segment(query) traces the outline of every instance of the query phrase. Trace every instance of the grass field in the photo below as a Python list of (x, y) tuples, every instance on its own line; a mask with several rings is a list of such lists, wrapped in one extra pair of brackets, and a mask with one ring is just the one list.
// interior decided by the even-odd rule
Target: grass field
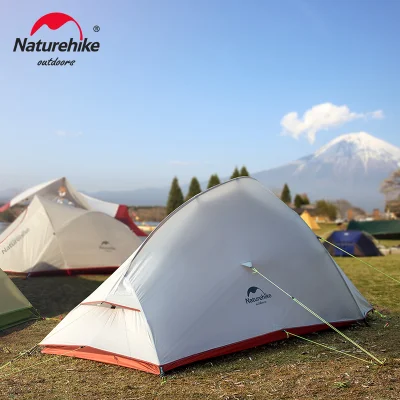
[(331, 232), (336, 230), (340, 230), (343, 229), (336, 224), (332, 223), (327, 223), (321, 224), (323, 223), (319, 224), (319, 225), (321, 229), (315, 231), (316, 234), (322, 237), (327, 238)]
[[(291, 339), (187, 366), (168, 374), (166, 379), (129, 369), (74, 358), (43, 355), (37, 350), (0, 370), (0, 399), (122, 399), (171, 399), (175, 400), (196, 399), (252, 400), (257, 399), (358, 399), (383, 400), (400, 398), (400, 286), (355, 260), (340, 257), (337, 261), (361, 292), (385, 316), (371, 315), (368, 319), (369, 326), (362, 324), (343, 329), (346, 334), (381, 359), (387, 359), (384, 366), (369, 365), (297, 339)], [(107, 277), (90, 275), (75, 277), (12, 278), (17, 285), (43, 316), (56, 318), (67, 313), (97, 287)], [(15, 358), (23, 351), (31, 348), (56, 326), (57, 320), (43, 320), (16, 327), (0, 334), (0, 365)], [(365, 356), (335, 333), (329, 331), (306, 336), (312, 340), (342, 349), (361, 357)], [(365, 259), (400, 280), (400, 255), (390, 255), (385, 257)]]

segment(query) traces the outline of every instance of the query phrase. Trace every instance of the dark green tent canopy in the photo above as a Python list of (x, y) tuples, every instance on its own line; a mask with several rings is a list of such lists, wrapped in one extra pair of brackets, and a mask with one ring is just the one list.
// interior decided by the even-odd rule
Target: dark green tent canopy
[(351, 230), (364, 231), (368, 233), (376, 238), (381, 239), (400, 239), (400, 220), (388, 220), (370, 221), (360, 222), (352, 220), (349, 223), (347, 230)]
[(13, 326), (33, 319), (37, 319), (32, 306), (23, 294), (19, 290), (7, 275), (0, 269), (0, 331), (9, 328)]

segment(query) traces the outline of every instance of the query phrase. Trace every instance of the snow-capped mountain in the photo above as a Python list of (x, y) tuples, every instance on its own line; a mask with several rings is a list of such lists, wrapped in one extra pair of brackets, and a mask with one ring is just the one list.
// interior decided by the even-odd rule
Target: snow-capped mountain
[(253, 176), (271, 189), (281, 188), (284, 182), (288, 183), (292, 193), (307, 193), (313, 200), (322, 198), (331, 199), (343, 198), (359, 206), (369, 210), (375, 207), (383, 208), (384, 198), (379, 192), (380, 184), (391, 172), (400, 167), (400, 148), (392, 145), (365, 132), (360, 132), (339, 136), (321, 148), (311, 155), (280, 167), (253, 174)]

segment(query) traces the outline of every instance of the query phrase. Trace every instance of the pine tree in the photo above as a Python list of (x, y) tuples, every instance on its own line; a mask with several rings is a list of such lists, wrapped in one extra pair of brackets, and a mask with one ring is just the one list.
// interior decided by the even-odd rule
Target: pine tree
[(217, 174), (212, 174), (214, 175), (211, 175), (208, 183), (207, 188), (208, 189), (219, 184), (220, 184), (220, 180)]
[(297, 193), (294, 199), (294, 204), (296, 208), (301, 208), (301, 207), (303, 204), (303, 198), (298, 194)]
[(244, 166), (243, 165), (240, 171), (240, 176), (249, 176), (249, 174), (246, 167)]
[(195, 177), (193, 177), (191, 181), (187, 195), (185, 199), (185, 201), (186, 201), (198, 194), (201, 193), (201, 187), (199, 182), (197, 178)]
[(281, 199), (284, 203), (288, 204), (291, 203), (291, 195), (290, 190), (287, 184), (285, 184), (282, 191), (281, 195)]
[(240, 175), (239, 171), (237, 167), (235, 167), (235, 168), (230, 178), (230, 179), (234, 179), (239, 177)]
[(309, 205), (310, 203), (310, 201), (307, 194), (303, 194), (301, 197), (302, 197), (303, 205)]
[(172, 182), (171, 186), (167, 203), (166, 210), (167, 215), (168, 215), (184, 203), (184, 200), (182, 191), (179, 185), (179, 183), (177, 177), (175, 177)]

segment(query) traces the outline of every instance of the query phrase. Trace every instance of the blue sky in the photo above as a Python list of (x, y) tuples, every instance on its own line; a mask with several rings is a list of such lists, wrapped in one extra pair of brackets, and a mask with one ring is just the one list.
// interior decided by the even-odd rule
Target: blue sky
[[(399, 1), (345, 0), (250, 0), (203, 0), (83, 1), (51, 1), (4, 1), (1, 6), (0, 43), (0, 137), (3, 148), (0, 157), (0, 189), (21, 188), (60, 176), (67, 176), (78, 188), (91, 191), (102, 189), (116, 190), (169, 185), (175, 174), (183, 184), (194, 175), (205, 181), (212, 172), (227, 177), (235, 166), (245, 164), (251, 173), (277, 166), (308, 154), (340, 134), (363, 131), (400, 146), (399, 124), (400, 120), (400, 58), (398, 49), (400, 6)], [(100, 52), (78, 54), (58, 53), (12, 53), (15, 37), (29, 37), (31, 27), (40, 16), (55, 11), (67, 13), (78, 21), (86, 38), (100, 42)], [(299, 118), (309, 109), (322, 103), (348, 107), (349, 113), (366, 114), (381, 110), (385, 118), (349, 118), (342, 125), (317, 132), (315, 141), (311, 144), (305, 132), (296, 139), (289, 135), (282, 136), (281, 120), (288, 112), (298, 112)], [(78, 39), (76, 25), (69, 23), (54, 32), (43, 26), (31, 40), (65, 41), (72, 37)], [(76, 59), (74, 67), (36, 66), (37, 61), (57, 56), (61, 59)], [(93, 32), (93, 25), (100, 25), (100, 32)]]

